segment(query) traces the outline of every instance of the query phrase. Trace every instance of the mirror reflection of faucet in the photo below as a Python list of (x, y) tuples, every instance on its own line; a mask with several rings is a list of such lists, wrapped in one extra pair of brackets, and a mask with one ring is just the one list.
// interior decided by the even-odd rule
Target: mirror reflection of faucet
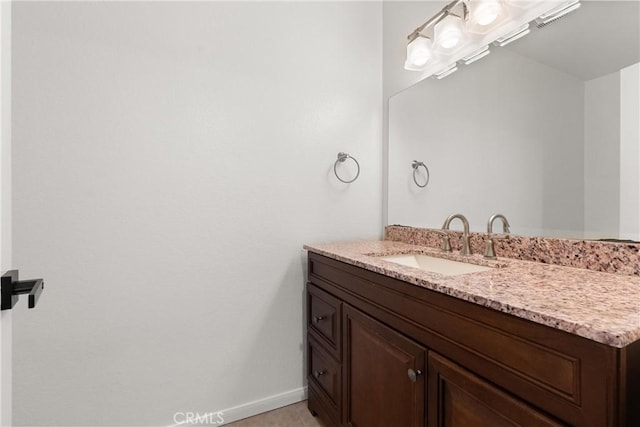
[(442, 227), (442, 231), (438, 232), (444, 234), (443, 240), (443, 244), (442, 249), (446, 252), (452, 252), (450, 244), (449, 235), (445, 232), (449, 231), (451, 221), (457, 218), (461, 220), (463, 224), (464, 229), (462, 239), (462, 246), (460, 252), (461, 255), (466, 256), (471, 255), (472, 252), (470, 247), (469, 236), (469, 225), (468, 221), (464, 215), (460, 214), (450, 214), (446, 219)]
[(503, 234), (510, 234), (510, 227), (509, 223), (507, 219), (504, 215), (500, 214), (495, 214), (489, 218), (487, 226), (487, 232), (488, 234), (485, 246), (485, 251), (484, 258), (493, 260), (497, 259), (494, 247), (494, 239), (497, 237), (494, 237), (492, 229), (493, 223), (496, 219), (501, 219), (503, 226)]

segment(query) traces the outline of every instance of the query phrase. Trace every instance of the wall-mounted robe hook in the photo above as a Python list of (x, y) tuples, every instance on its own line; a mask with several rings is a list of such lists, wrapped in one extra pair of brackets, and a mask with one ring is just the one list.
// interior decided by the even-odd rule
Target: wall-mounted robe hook
[[(430, 177), (430, 173), (428, 167), (421, 161), (413, 160), (411, 165), (413, 169), (413, 179), (415, 183), (418, 187), (423, 188), (427, 186), (429, 182)], [(416, 176), (418, 172), (419, 167), (423, 167), (425, 169), (426, 173), (426, 180), (423, 185), (419, 183)]]
[[(358, 162), (355, 158), (344, 152), (340, 152), (337, 156), (337, 159), (334, 164), (334, 172), (338, 180), (344, 183), (351, 183), (355, 181), (359, 177), (360, 171), (360, 167)], [(355, 164), (357, 168), (357, 172), (354, 178), (350, 180), (345, 180), (340, 177), (337, 171), (337, 167), (339, 163), (344, 163), (348, 159), (352, 159)]]

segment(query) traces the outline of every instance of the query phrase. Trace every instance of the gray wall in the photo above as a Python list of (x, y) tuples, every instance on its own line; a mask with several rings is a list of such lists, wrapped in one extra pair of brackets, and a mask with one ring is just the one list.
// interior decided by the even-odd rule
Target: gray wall
[(620, 237), (624, 239), (631, 239), (640, 241), (640, 115), (640, 62), (620, 70), (620, 130)]
[(605, 236), (618, 237), (619, 232), (620, 202), (619, 188), (620, 184), (620, 73), (616, 72), (585, 82), (584, 86), (585, 94), (584, 113), (585, 117), (584, 152), (584, 166), (585, 200), (584, 223), (588, 236), (596, 238)]
[[(232, 412), (240, 415), (303, 398), (303, 325), (305, 242), (379, 237), (381, 222), (381, 4), (369, 2), (297, 3), (192, 2), (90, 3), (15, 2), (13, 27), (14, 263), (25, 277), (45, 277), (47, 287), (36, 310), (19, 309), (15, 316), (15, 425), (172, 425), (175, 411), (211, 412), (241, 406)], [(359, 180), (347, 186), (334, 178), (332, 168), (337, 151), (348, 151), (363, 166)]]

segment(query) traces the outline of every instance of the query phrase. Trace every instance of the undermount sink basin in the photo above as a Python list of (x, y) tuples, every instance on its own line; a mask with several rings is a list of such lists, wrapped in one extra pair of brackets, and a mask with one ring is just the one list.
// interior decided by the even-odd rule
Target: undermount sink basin
[(481, 272), (490, 270), (493, 268), (469, 263), (456, 261), (420, 254), (402, 254), (398, 255), (393, 255), (377, 257), (380, 259), (406, 266), (412, 267), (439, 274), (446, 275), (458, 275), (476, 272)]

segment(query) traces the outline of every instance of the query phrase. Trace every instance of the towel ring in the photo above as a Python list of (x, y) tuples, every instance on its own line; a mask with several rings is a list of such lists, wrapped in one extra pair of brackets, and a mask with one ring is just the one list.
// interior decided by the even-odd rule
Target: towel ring
[[(428, 168), (424, 163), (420, 161), (414, 160), (411, 165), (413, 169), (413, 178), (414, 182), (418, 187), (423, 188), (427, 186), (429, 182), (430, 177), (430, 173)], [(426, 171), (427, 177), (425, 184), (421, 184), (417, 181), (416, 174), (420, 166), (424, 167), (425, 171)]]
[[(337, 160), (334, 164), (334, 172), (338, 180), (344, 183), (351, 183), (355, 181), (359, 177), (360, 171), (360, 167), (358, 161), (353, 157), (348, 154), (343, 152), (339, 152), (337, 156)], [(337, 165), (346, 161), (348, 159), (352, 159), (355, 163), (357, 167), (357, 171), (356, 175), (353, 179), (349, 180), (345, 180), (340, 177), (337, 171)]]

